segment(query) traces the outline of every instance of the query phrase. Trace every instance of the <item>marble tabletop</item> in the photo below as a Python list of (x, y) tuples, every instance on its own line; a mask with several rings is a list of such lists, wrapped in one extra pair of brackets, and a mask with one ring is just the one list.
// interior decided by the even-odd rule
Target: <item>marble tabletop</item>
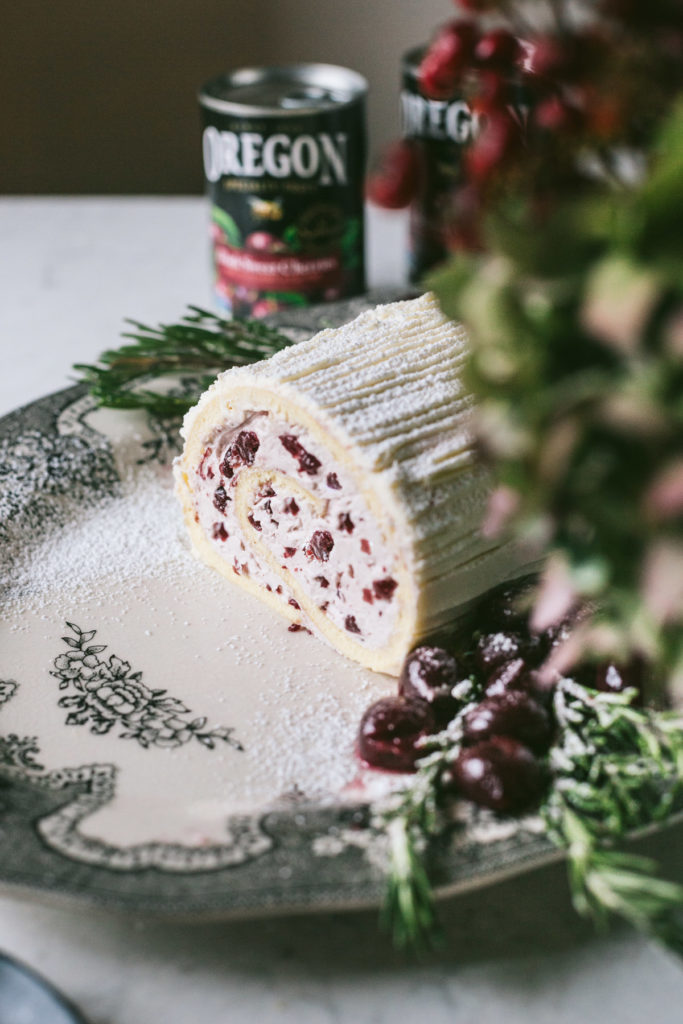
[[(171, 922), (69, 907), (43, 905), (0, 895), (0, 949), (41, 972), (79, 1006), (94, 1024), (223, 1024), (287, 1022), (299, 1024), (563, 1024), (643, 1024), (679, 1024), (683, 1017), (683, 974), (679, 962), (653, 944), (620, 926), (601, 938), (575, 916), (569, 900), (563, 866), (559, 864), (445, 902), (441, 907), (446, 940), (443, 950), (419, 963), (395, 952), (377, 930), (376, 911), (265, 918), (243, 921)], [(0, 414), (70, 383), (72, 362), (93, 360), (102, 349), (116, 344), (124, 315), (148, 322), (175, 319), (187, 303), (210, 304), (205, 202), (199, 198), (26, 198), (0, 198)], [(404, 282), (405, 217), (368, 211), (369, 286), (379, 288)], [(645, 844), (670, 873), (681, 875), (682, 828)]]

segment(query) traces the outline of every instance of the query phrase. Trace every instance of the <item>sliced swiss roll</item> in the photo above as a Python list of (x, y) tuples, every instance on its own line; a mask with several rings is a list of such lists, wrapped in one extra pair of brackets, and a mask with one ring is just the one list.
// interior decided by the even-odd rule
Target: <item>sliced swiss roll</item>
[(184, 419), (184, 451), (175, 464), (177, 486), (195, 555), (296, 624), (309, 628), (347, 656), (376, 671), (397, 675), (405, 656), (418, 640), (443, 628), (457, 609), (518, 570), (521, 560), (511, 545), (500, 546), (481, 535), (480, 526), (491, 482), (475, 458), (469, 427), (472, 401), (461, 380), (467, 340), (463, 328), (444, 317), (431, 295), (381, 306), (338, 328), (328, 329), (261, 362), (223, 372)]

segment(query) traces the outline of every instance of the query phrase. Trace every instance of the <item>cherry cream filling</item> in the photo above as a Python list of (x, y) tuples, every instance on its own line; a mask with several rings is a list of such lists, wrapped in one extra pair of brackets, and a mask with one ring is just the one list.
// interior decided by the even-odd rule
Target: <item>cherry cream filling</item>
[(283, 420), (266, 411), (253, 411), (238, 424), (223, 425), (206, 439), (193, 483), (195, 517), (210, 545), (236, 576), (247, 577), (291, 610), (299, 611), (301, 620), (310, 626), (301, 604), (302, 595), (326, 620), (353, 640), (369, 647), (382, 647), (389, 641), (398, 620), (398, 558), (390, 549), (363, 496), (357, 492), (352, 476), (304, 427)]

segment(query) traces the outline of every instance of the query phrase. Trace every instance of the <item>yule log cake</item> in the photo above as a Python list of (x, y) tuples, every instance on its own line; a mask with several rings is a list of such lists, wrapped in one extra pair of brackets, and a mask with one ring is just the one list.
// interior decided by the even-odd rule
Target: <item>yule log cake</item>
[(195, 555), (297, 625), (308, 627), (345, 655), (376, 671), (397, 675), (404, 657), (418, 640), (442, 628), (458, 608), (516, 571), (520, 558), (511, 545), (500, 546), (481, 536), (480, 526), (490, 487), (488, 476), (475, 459), (470, 431), (472, 400), (461, 379), (467, 339), (463, 328), (445, 318), (432, 294), (379, 307), (338, 328), (325, 330), (257, 364), (224, 371), (186, 416), (183, 427), (184, 449), (175, 466), (177, 486)]

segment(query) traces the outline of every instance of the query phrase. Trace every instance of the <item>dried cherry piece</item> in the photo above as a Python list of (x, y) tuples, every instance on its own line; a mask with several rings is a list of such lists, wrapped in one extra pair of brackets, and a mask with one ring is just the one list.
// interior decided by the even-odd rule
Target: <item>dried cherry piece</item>
[(392, 600), (395, 589), (398, 586), (397, 581), (390, 577), (373, 581), (372, 585), (374, 594), (377, 599), (388, 601)]
[(314, 559), (323, 562), (328, 561), (330, 554), (334, 547), (334, 540), (329, 531), (323, 530), (316, 530), (313, 534), (309, 542), (304, 548), (304, 553), (309, 560)]
[(344, 512), (338, 514), (338, 527), (340, 531), (344, 531), (351, 535), (354, 531), (355, 525), (348, 512)]
[(260, 446), (260, 442), (257, 434), (253, 431), (241, 431), (229, 449), (231, 454), (232, 465), (241, 464), (249, 466), (253, 465), (256, 454)]
[(231, 500), (224, 488), (223, 484), (220, 484), (216, 489), (213, 496), (213, 505), (221, 512), (224, 514), (227, 502)]
[(501, 813), (518, 813), (531, 807), (539, 800), (547, 783), (547, 775), (543, 766), (528, 748), (517, 740), (504, 736), (496, 736), (469, 747), (463, 748), (442, 774), (440, 782), (443, 789), (457, 793), (479, 805)]
[(370, 766), (389, 770), (409, 772), (415, 770), (415, 763), (422, 752), (417, 746), (418, 740), (433, 733), (435, 725), (432, 710), (426, 702), (409, 700), (401, 696), (388, 696), (377, 701), (366, 710), (360, 722), (358, 746), (360, 757)]
[(411, 700), (419, 699), (431, 705), (438, 725), (443, 728), (459, 710), (460, 704), (452, 695), (452, 690), (458, 681), (458, 666), (455, 658), (448, 652), (440, 648), (431, 646), (421, 646), (412, 651), (404, 661), (398, 683), (399, 695)]
[(304, 448), (295, 435), (284, 434), (286, 435), (280, 435), (279, 439), (284, 447), (299, 463), (299, 471), (311, 475), (315, 475), (318, 471), (321, 465), (320, 460), (315, 456)]
[(544, 708), (528, 694), (520, 691), (511, 691), (499, 695), (486, 697), (479, 704), (463, 716), (463, 739), (466, 744), (471, 744), (497, 736), (507, 736), (517, 739), (538, 755), (547, 751), (552, 741), (553, 731), (550, 717)]
[(345, 626), (346, 630), (352, 633), (360, 635), (361, 631), (357, 623), (355, 616), (351, 615), (347, 615), (345, 619)]

